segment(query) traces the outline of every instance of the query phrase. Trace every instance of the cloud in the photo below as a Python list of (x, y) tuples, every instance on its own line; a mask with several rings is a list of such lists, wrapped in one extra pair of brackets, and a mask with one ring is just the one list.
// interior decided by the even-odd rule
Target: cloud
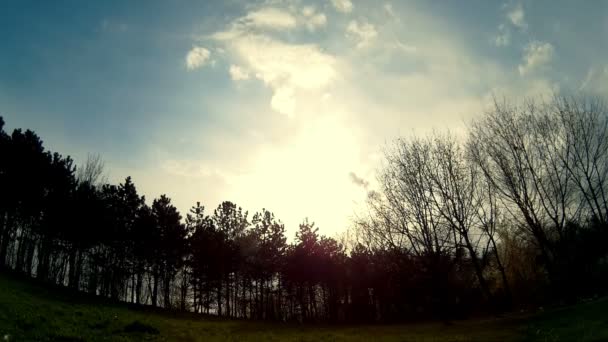
[(320, 14), (316, 14), (312, 17), (310, 19), (306, 24), (309, 29), (311, 31), (317, 28), (325, 26), (327, 21), (325, 14), (321, 13)]
[(412, 45), (402, 43), (401, 41), (397, 40), (392, 44), (387, 45), (392, 48), (407, 54), (413, 54), (418, 52), (419, 51), (417, 47)]
[[(227, 154), (223, 142), (217, 145), (221, 155), (229, 155), (239, 166), (226, 166), (224, 161), (215, 168), (226, 173), (223, 181), (229, 185), (217, 191), (224, 198), (232, 199), (247, 208), (254, 208), (261, 203), (273, 210), (293, 229), (304, 215), (309, 215), (321, 224), (322, 229), (337, 230), (348, 225), (348, 215), (353, 214), (353, 202), (362, 201), (375, 187), (372, 170), (380, 161), (374, 157), (383, 144), (397, 136), (407, 135), (415, 129), (418, 135), (436, 128), (465, 129), (465, 122), (483, 111), (485, 97), (494, 89), (500, 89), (495, 93), (515, 96), (535, 94), (552, 86), (536, 77), (520, 77), (511, 66), (505, 66), (483, 54), (477, 55), (466, 35), (438, 23), (438, 18), (413, 10), (398, 11), (400, 20), (387, 20), (376, 27), (362, 19), (339, 18), (346, 26), (326, 25), (321, 37), (306, 34), (306, 19), (318, 14), (318, 8), (292, 6), (285, 10), (297, 19), (295, 29), (278, 31), (268, 27), (260, 28), (237, 17), (224, 31), (211, 34), (214, 57), (216, 45), (226, 51), (222, 56), (231, 67), (226, 77), (237, 78), (241, 71), (248, 75), (252, 86), (266, 87), (272, 94), (266, 98), (259, 98), (260, 92), (240, 92), (238, 101), (234, 101), (234, 92), (218, 102), (238, 102), (234, 109), (218, 111), (231, 118), (237, 127), (229, 126), (230, 131), (239, 133), (233, 140), (247, 148), (246, 152), (239, 148)], [(370, 48), (370, 54), (352, 53), (344, 44), (345, 30), (353, 45)], [(200, 172), (198, 168), (171, 165), (174, 173)], [(246, 139), (251, 128), (263, 138), (275, 133), (276, 138)], [(294, 119), (273, 118), (267, 107)], [(510, 22), (505, 21), (505, 26), (513, 32)], [(386, 9), (380, 14), (387, 18)]]
[(291, 8), (292, 13), (299, 13), (297, 18), (284, 10), (275, 8), (264, 8), (250, 12), (243, 17), (235, 19), (226, 30), (213, 33), (209, 37), (222, 45), (231, 60), (241, 66), (237, 68), (230, 67), (230, 73), (232, 80), (241, 79), (246, 76), (240, 71), (247, 70), (247, 77), (251, 75), (273, 90), (273, 95), (270, 101), (270, 107), (275, 111), (293, 118), (298, 107), (297, 94), (302, 91), (322, 91), (333, 80), (337, 77), (336, 58), (324, 52), (315, 44), (307, 44), (287, 43), (261, 30), (251, 30), (260, 27), (271, 29), (279, 27), (288, 28), (303, 26), (311, 31), (326, 25), (327, 19), (325, 14), (316, 12), (315, 8), (307, 5), (298, 12)]
[[(592, 67), (590, 67), (586, 75), (579, 88), (579, 91), (587, 90), (585, 89), (591, 84), (594, 79), (596, 75), (596, 72), (594, 68)], [(604, 70), (607, 71), (608, 71), (608, 70)]]
[(281, 29), (291, 29), (297, 27), (297, 19), (291, 14), (284, 10), (272, 7), (268, 7), (250, 12), (240, 20), (247, 26), (251, 26), (259, 28), (274, 29), (278, 30)]
[(315, 10), (316, 11), (314, 6), (304, 6), (302, 10), (302, 15), (306, 16), (304, 17), (309, 17), (315, 14)]
[(347, 27), (347, 36), (356, 41), (357, 48), (364, 48), (370, 45), (373, 40), (377, 37), (378, 33), (375, 28), (373, 24), (366, 22), (360, 23), (356, 20), (351, 20)]
[(271, 108), (278, 112), (286, 115), (291, 118), (293, 118), (295, 114), (296, 102), (293, 88), (289, 86), (282, 86), (277, 88), (276, 88), (274, 93), (271, 99)]
[(352, 12), (354, 6), (350, 0), (331, 0), (334, 7), (337, 11), (344, 13), (348, 13)]
[(509, 10), (508, 11), (506, 15), (510, 22), (515, 26), (523, 30), (527, 29), (527, 24), (525, 20), (525, 15), (523, 7), (521, 3), (517, 3), (514, 7)]
[(109, 32), (125, 32), (127, 31), (129, 27), (126, 23), (118, 22), (107, 19), (103, 19), (101, 23), (101, 27), (102, 31)]
[(554, 54), (554, 48), (549, 42), (531, 41), (524, 49), (524, 54), (522, 63), (518, 67), (519, 72), (522, 76), (534, 71), (545, 67), (552, 61)]
[(385, 11), (390, 17), (394, 17), (396, 16), (395, 12), (391, 3), (385, 3), (383, 7)]
[(210, 51), (203, 47), (195, 46), (186, 54), (186, 65), (188, 70), (193, 70), (204, 66), (210, 57)]
[(265, 33), (268, 31), (281, 31), (301, 28), (303, 27), (312, 32), (319, 28), (327, 26), (327, 16), (321, 12), (317, 12), (314, 6), (304, 6), (299, 12), (294, 5), (288, 8), (266, 7), (253, 10), (247, 13), (247, 14), (232, 21), (230, 29), (214, 33), (211, 37), (221, 40), (229, 40), (245, 33)]
[(161, 162), (160, 166), (161, 170), (171, 175), (175, 176), (191, 178), (196, 178), (207, 177), (218, 172), (208, 170), (203, 164), (188, 160), (166, 159)]
[(337, 77), (336, 60), (333, 56), (325, 53), (315, 44), (289, 44), (261, 34), (239, 33), (240, 34), (220, 35), (234, 37), (228, 40), (224, 40), (234, 59), (251, 71), (254, 76), (274, 91), (271, 103), (271, 108), (280, 113), (293, 117), (298, 104), (295, 98), (296, 92), (300, 90), (321, 90)]
[(369, 182), (363, 178), (358, 176), (357, 174), (351, 171), (349, 174), (349, 176), (351, 180), (354, 184), (363, 188), (366, 189), (369, 187)]
[(302, 20), (309, 31), (314, 31), (318, 28), (326, 26), (327, 20), (327, 16), (323, 13), (316, 13), (315, 8), (311, 6), (307, 6), (303, 8), (302, 13), (303, 17)]
[[(506, 10), (505, 17), (507, 22), (523, 31), (527, 29), (527, 24), (525, 20), (525, 15), (523, 7), (521, 3), (514, 4), (504, 4), (501, 9)], [(498, 27), (498, 32), (492, 39), (491, 43), (498, 47), (502, 47), (509, 46), (511, 42), (511, 34), (510, 25), (509, 26), (502, 22)]]
[(232, 80), (238, 81), (242, 80), (246, 80), (250, 78), (249, 73), (245, 70), (239, 66), (235, 65), (231, 65), (229, 69), (229, 72)]
[(590, 67), (586, 75), (579, 88), (579, 91), (583, 91), (587, 93), (596, 94), (603, 96), (608, 92), (608, 64), (602, 68), (600, 67)]
[(499, 46), (497, 47), (502, 47), (510, 45), (511, 37), (511, 35), (509, 30), (504, 24), (500, 24), (498, 28), (499, 29), (499, 33), (494, 37), (493, 41), (494, 45)]

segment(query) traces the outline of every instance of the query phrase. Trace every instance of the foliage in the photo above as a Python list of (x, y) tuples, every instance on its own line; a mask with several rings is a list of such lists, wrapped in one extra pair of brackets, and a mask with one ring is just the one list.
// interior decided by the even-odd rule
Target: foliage
[(10, 134), (3, 131), (4, 121), (0, 120), (0, 267), (47, 283), (119, 301), (234, 318), (303, 322), (394, 322), (438, 318), (448, 321), (476, 314), (578, 300), (603, 293), (608, 289), (608, 111), (600, 101), (556, 98), (548, 102), (530, 101), (520, 106), (496, 102), (493, 109), (472, 123), (465, 141), (449, 134), (399, 139), (386, 151), (384, 164), (378, 175), (378, 188), (369, 195), (368, 209), (356, 222), (357, 234), (349, 251), (340, 241), (323, 235), (308, 218), (301, 223), (292, 243), (288, 243), (284, 224), (267, 209), (251, 214), (228, 200), (209, 212), (198, 202), (184, 218), (164, 194), (148, 204), (129, 176), (120, 185), (106, 184), (102, 159), (91, 155), (85, 165), (75, 167), (71, 157), (45, 150), (42, 140), (32, 131), (17, 129)]

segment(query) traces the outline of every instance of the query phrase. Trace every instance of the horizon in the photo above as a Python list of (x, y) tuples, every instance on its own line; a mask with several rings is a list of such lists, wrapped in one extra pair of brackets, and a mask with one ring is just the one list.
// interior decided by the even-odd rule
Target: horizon
[(293, 1), (240, 2), (183, 2), (181, 9), (168, 2), (146, 2), (145, 9), (134, 3), (108, 2), (83, 5), (76, 2), (34, 4), (7, 1), (0, 12), (3, 42), (0, 70), (0, 112), (9, 128), (33, 129), (44, 141), (47, 149), (71, 156), (78, 165), (83, 165), (89, 153), (102, 155), (112, 184), (130, 177), (149, 203), (162, 194), (168, 195), (184, 217), (197, 201), (211, 211), (223, 200), (233, 201), (251, 214), (266, 207), (285, 223), (290, 240), (305, 217), (316, 223), (323, 235), (334, 236), (349, 228), (349, 219), (375, 186), (374, 177), (384, 144), (400, 136), (446, 128), (456, 133), (464, 129), (464, 123), (480, 115), (494, 94), (515, 99), (561, 93), (605, 94), (608, 90), (608, 43), (608, 3), (602, 3), (604, 11), (588, 3), (506, 1), (440, 5), (419, 1), (373, 3), (347, 0)]

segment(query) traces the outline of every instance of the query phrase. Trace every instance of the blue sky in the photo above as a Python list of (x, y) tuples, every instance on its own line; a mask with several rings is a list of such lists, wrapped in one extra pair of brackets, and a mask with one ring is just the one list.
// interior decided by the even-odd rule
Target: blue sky
[(287, 223), (290, 233), (305, 216), (317, 222), (323, 232), (331, 235), (348, 228), (350, 218), (373, 186), (383, 144), (399, 135), (422, 134), (436, 128), (462, 131), (466, 122), (482, 112), (493, 94), (519, 100), (526, 96), (546, 96), (555, 92), (605, 95), (608, 90), (608, 1), (427, 1), (285, 0), (249, 2), (231, 1), (4, 1), (0, 5), (0, 112), (9, 128), (30, 127), (43, 137), (47, 148), (73, 156), (78, 163), (84, 161), (88, 153), (99, 153), (104, 157), (111, 180), (117, 182), (130, 174), (148, 200), (166, 192), (183, 213), (198, 200), (211, 209), (222, 200), (232, 200), (252, 211), (268, 207)]

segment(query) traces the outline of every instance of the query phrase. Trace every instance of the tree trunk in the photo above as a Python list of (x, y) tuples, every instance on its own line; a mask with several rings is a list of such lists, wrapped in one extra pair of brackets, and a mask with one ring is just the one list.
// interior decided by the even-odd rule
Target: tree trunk
[(222, 281), (221, 276), (218, 282), (217, 295), (217, 304), (218, 308), (217, 313), (218, 316), (222, 316), (222, 303), (221, 299), (222, 295)]
[(24, 265), (26, 273), (30, 276), (31, 276), (33, 269), (33, 263), (35, 247), (34, 242), (30, 240), (27, 246), (27, 250), (26, 254), (25, 265)]
[(131, 278), (131, 292), (130, 290), (131, 298), (131, 303), (135, 303), (135, 296), (136, 278), (136, 267), (134, 266), (132, 267)]
[(230, 290), (229, 273), (227, 273), (226, 278), (226, 315), (229, 316), (231, 315), (230, 306)]
[(476, 253), (469, 239), (468, 234), (463, 234), (465, 240), (466, 246), (468, 250), (473, 264), (474, 270), (478, 279), (481, 290), (485, 299), (489, 299), (491, 296), (487, 283), (483, 275), (483, 271)]
[(44, 281), (48, 280), (49, 265), (50, 257), (50, 243), (47, 239), (43, 238), (41, 242), (39, 247), (38, 260), (37, 274), (37, 278)]
[(4, 222), (2, 234), (0, 244), (0, 268), (7, 266), (7, 256), (9, 243), (12, 228), (12, 221), (8, 213)]
[(141, 292), (143, 284), (143, 278), (142, 273), (143, 273), (142, 269), (144, 269), (140, 267), (137, 273), (137, 279), (135, 291), (136, 292), (135, 297), (135, 302), (136, 304), (140, 304), (141, 298)]
[(158, 273), (158, 269), (155, 265), (155, 268), (153, 278), (154, 278), (153, 281), (154, 281), (152, 294), (152, 306), (155, 307), (157, 306), (158, 290), (158, 283), (159, 277)]
[(21, 231), (20, 241), (18, 246), (16, 262), (15, 270), (19, 272), (24, 272), (25, 253), (27, 248), (28, 241), (25, 229), (22, 228)]
[(167, 274), (164, 278), (164, 292), (164, 306), (165, 308), (169, 308), (171, 307), (170, 298), (170, 288), (171, 282), (170, 278), (172, 278)]
[(78, 287), (77, 286), (76, 277), (77, 271), (76, 273), (77, 255), (77, 249), (73, 246), (70, 251), (69, 257), (68, 260), (68, 287), (73, 289)]

